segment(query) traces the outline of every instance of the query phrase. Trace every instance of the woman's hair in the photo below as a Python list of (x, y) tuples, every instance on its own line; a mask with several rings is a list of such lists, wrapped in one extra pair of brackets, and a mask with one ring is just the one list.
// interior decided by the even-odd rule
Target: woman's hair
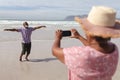
[(109, 41), (112, 39), (110, 37), (106, 38), (105, 38), (98, 36), (94, 36), (94, 39), (95, 37), (96, 41), (100, 42)]
[(101, 47), (105, 47), (106, 43), (112, 39), (110, 37), (106, 38), (101, 37), (97, 36), (94, 36), (95, 40), (98, 42)]

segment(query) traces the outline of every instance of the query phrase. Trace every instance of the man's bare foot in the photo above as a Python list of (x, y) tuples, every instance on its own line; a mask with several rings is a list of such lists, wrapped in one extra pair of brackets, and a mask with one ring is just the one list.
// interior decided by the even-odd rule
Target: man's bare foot
[(20, 61), (22, 61), (21, 57), (19, 60)]
[(28, 60), (30, 59), (26, 58), (25, 57), (26, 61), (30, 61)]

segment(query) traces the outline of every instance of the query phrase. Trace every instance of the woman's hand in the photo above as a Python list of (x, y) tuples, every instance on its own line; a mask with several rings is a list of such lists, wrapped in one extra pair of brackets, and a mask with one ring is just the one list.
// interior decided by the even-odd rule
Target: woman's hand
[(55, 39), (57, 39), (61, 40), (62, 38), (62, 30), (57, 30), (56, 32)]
[(71, 38), (75, 38), (78, 39), (80, 35), (76, 29), (71, 29), (71, 34), (72, 32)]
[(73, 29), (71, 30), (72, 34), (71, 38), (75, 38), (80, 40), (84, 45), (89, 45), (89, 41), (88, 43), (87, 39), (80, 35), (76, 29)]

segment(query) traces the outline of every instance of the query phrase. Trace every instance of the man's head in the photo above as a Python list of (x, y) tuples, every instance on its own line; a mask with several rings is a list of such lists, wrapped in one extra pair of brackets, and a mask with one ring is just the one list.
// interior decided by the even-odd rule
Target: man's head
[(30, 25), (26, 22), (24, 22), (23, 25), (25, 28), (29, 26)]

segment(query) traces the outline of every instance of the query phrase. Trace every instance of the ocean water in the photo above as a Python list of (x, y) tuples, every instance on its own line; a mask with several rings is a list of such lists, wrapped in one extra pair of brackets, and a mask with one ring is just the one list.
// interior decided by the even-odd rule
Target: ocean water
[[(33, 31), (32, 36), (32, 40), (52, 40), (54, 39), (55, 31), (58, 29), (65, 30), (69, 30), (73, 28), (74, 28), (80, 31), (82, 35), (83, 33), (80, 27), (80, 26), (77, 22), (73, 21), (28, 21), (30, 27), (34, 27), (36, 26), (43, 25), (47, 27), (45, 28), (43, 28)], [(14, 28), (18, 29), (24, 26), (22, 25), (24, 21), (20, 21), (6, 20), (1, 20), (0, 23), (0, 40), (1, 42), (12, 41), (20, 41), (21, 39), (21, 34), (18, 32), (4, 31), (4, 29), (10, 29)]]
[[(75, 26), (79, 24), (74, 21), (26, 21), (30, 24), (28, 25), (35, 27), (33, 26), (42, 25), (46, 25), (48, 27), (55, 27), (53, 28), (58, 27), (66, 27)], [(22, 25), (24, 21), (20, 21), (8, 20), (0, 20), (0, 30), (4, 28), (17, 28), (22, 27)]]

